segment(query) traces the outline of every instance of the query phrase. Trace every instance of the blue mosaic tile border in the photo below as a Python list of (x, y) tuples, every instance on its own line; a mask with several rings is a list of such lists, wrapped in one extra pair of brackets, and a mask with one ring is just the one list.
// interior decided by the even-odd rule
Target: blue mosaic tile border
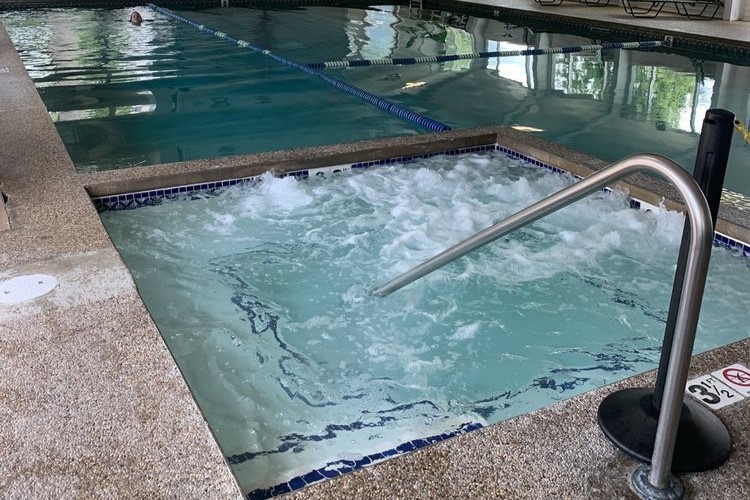
[(313, 470), (307, 474), (295, 477), (288, 481), (269, 488), (259, 489), (250, 492), (245, 496), (249, 500), (263, 500), (294, 491), (323, 480), (332, 478), (382, 461), (386, 459), (405, 454), (416, 450), (484, 427), (481, 423), (464, 423), (454, 431), (407, 442), (389, 450), (365, 456), (357, 460), (340, 460), (332, 462), (321, 468)]
[[(260, 182), (260, 176), (248, 177), (180, 186), (101, 197), (92, 198), (93, 203), (99, 213), (108, 211), (137, 209), (146, 206), (158, 205), (166, 199), (173, 199), (188, 195), (199, 194), (214, 194), (229, 187), (237, 185), (246, 185), (253, 186)], [(401, 163), (407, 163), (420, 159), (428, 158), (440, 155), (456, 155), (477, 152), (493, 151), (497, 149), (497, 144), (484, 145), (416, 155), (395, 157), (351, 164), (347, 166), (335, 167), (324, 167), (320, 169), (304, 169), (277, 174), (277, 177), (287, 177), (306, 178), (318, 171), (330, 171), (334, 172), (350, 168), (359, 169)]]
[[(569, 172), (553, 165), (540, 161), (535, 158), (522, 154), (516, 151), (496, 144), (494, 149), (497, 151), (506, 154), (509, 158), (519, 159), (529, 164), (539, 167), (544, 168), (556, 173), (561, 174), (573, 175)], [(582, 177), (574, 175), (576, 177), (580, 179)]]
[[(261, 181), (260, 176), (249, 177), (188, 185), (102, 197), (91, 198), (93, 203), (99, 213), (116, 210), (127, 210), (160, 204), (165, 200), (194, 195), (208, 195), (215, 194), (229, 187), (237, 185), (255, 186)], [(476, 152), (497, 151), (511, 158), (560, 174), (572, 175), (577, 178), (581, 177), (555, 166), (497, 144), (484, 145), (416, 155), (394, 157), (357, 163), (335, 167), (325, 167), (314, 169), (304, 169), (276, 174), (279, 178), (291, 176), (301, 179), (327, 172), (334, 173), (350, 169), (360, 169), (402, 163), (443, 155), (457, 155)], [(744, 257), (750, 257), (750, 245), (722, 234), (715, 232), (714, 241), (715, 245), (743, 252)], [(630, 208), (641, 209), (641, 200), (630, 199)], [(610, 188), (604, 188), (605, 191), (610, 192)]]
[(750, 258), (750, 245), (747, 244), (717, 232), (715, 232), (714, 239), (714, 246), (722, 247), (739, 252), (741, 251), (744, 257)]
[[(92, 198), (92, 202), (99, 213), (110, 211), (128, 210), (161, 204), (165, 200), (174, 199), (188, 195), (207, 194), (215, 194), (229, 187), (239, 185), (254, 186), (261, 182), (260, 176), (241, 178), (195, 184), (116, 195)], [(287, 172), (277, 175), (277, 177), (285, 177), (308, 178), (310, 170)]]
[(247, 184), (252, 185), (258, 182), (254, 177), (244, 179), (236, 179), (180, 186), (171, 188), (167, 188), (136, 192), (110, 196), (92, 198), (92, 202), (99, 213), (110, 211), (114, 211), (135, 209), (147, 206), (159, 205), (166, 199), (173, 199), (182, 196), (203, 192), (208, 194), (217, 192), (228, 187), (240, 184)]
[(495, 151), (497, 148), (497, 144), (487, 144), (489, 145), (478, 146), (431, 153), (427, 153), (416, 155), (389, 158), (385, 159), (368, 161), (352, 164), (350, 168), (368, 168), (374, 166), (380, 166), (398, 163), (407, 163), (419, 159), (424, 159), (442, 155), (456, 155), (477, 152)]
[[(746, 258), (750, 258), (750, 245), (739, 240), (736, 240), (715, 230), (713, 244), (717, 247), (721, 247), (738, 252), (742, 252), (742, 255)], [(651, 205), (640, 200), (632, 198), (630, 200), (630, 208), (638, 210), (644, 209), (649, 210)]]

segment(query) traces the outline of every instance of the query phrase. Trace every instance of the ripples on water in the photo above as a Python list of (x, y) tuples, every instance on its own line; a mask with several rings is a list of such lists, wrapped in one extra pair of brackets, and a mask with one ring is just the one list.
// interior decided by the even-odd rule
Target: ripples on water
[[(76, 166), (84, 171), (207, 158), (420, 133), (425, 129), (396, 118), (309, 75), (206, 34), (193, 27), (144, 8), (145, 22), (137, 27), (127, 22), (131, 9), (40, 9), (0, 13), (52, 116)], [(705, 111), (719, 103), (746, 121), (750, 68), (743, 65), (672, 54), (659, 51), (592, 51), (572, 54), (463, 60), (433, 65), (381, 66), (328, 70), (324, 73), (457, 129), (489, 125), (511, 125), (611, 162), (642, 151), (663, 154), (691, 170)], [(177, 13), (301, 63), (365, 58), (410, 57), (593, 44), (602, 40), (527, 28), (498, 19), (466, 18), (463, 28), (457, 15), (428, 20), (395, 5), (360, 9), (308, 6), (291, 9), (197, 8)], [(737, 135), (732, 144), (726, 187), (750, 195), (750, 182), (743, 172), (750, 159), (750, 150)]]
[[(656, 366), (684, 218), (662, 210), (649, 213), (631, 210), (623, 194), (596, 194), (453, 263), (386, 298), (374, 298), (368, 291), (465, 237), (569, 184), (573, 180), (490, 153), (428, 159), (405, 166), (382, 167), (301, 181), (264, 175), (258, 187), (228, 189), (217, 196), (199, 196), (132, 211), (103, 213), (103, 221), (137, 281), (137, 286), (246, 491), (264, 488), (335, 461), (382, 451), (414, 438), (434, 435), (465, 422), (496, 422)], [(701, 350), (741, 339), (749, 294), (744, 261), (716, 248), (696, 347)]]

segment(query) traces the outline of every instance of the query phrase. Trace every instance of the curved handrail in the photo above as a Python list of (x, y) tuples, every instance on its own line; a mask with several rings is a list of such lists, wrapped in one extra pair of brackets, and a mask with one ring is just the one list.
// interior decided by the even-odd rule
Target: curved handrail
[(650, 154), (639, 154), (624, 159), (528, 207), (485, 229), (428, 260), (373, 291), (376, 296), (385, 296), (488, 243), (560, 209), (617, 180), (634, 173), (644, 171), (656, 174), (668, 180), (678, 189), (686, 206), (690, 231), (689, 250), (675, 327), (675, 335), (668, 367), (660, 417), (658, 422), (655, 443), (648, 480), (656, 488), (663, 488), (668, 483), (682, 402), (704, 289), (713, 237), (713, 226), (708, 204), (696, 181), (675, 162), (662, 156)]

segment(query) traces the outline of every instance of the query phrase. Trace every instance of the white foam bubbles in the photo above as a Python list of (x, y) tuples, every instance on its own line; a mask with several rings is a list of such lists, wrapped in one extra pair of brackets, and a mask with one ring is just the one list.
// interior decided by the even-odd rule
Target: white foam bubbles
[(507, 184), (493, 184), (487, 188), (487, 193), (501, 200), (509, 202), (522, 200), (526, 204), (530, 198), (536, 194), (532, 190), (529, 181), (525, 178), (520, 178), (514, 182)]
[[(168, 320), (174, 322), (172, 338), (186, 343), (175, 352), (202, 354), (213, 340), (205, 338), (205, 328), (192, 325), (199, 293), (206, 304), (205, 322), (211, 326), (231, 319), (236, 332), (248, 332), (218, 346), (222, 376), (196, 376), (212, 400), (227, 397), (227, 412), (239, 408), (237, 420), (248, 419), (223, 442), (240, 443), (243, 450), (275, 450), (275, 437), (303, 431), (285, 429), (286, 421), (322, 429), (330, 422), (331, 405), (302, 403), (335, 401), (338, 421), (359, 421), (365, 401), (375, 416), (398, 409), (399, 426), (459, 411), (496, 393), (498, 379), (514, 394), (512, 413), (526, 408), (532, 391), (523, 391), (530, 381), (560, 366), (584, 369), (601, 364), (587, 352), (609, 351), (614, 334), (629, 348), (633, 337), (657, 337), (652, 324), (665, 307), (675, 252), (660, 260), (663, 240), (680, 238), (683, 217), (664, 213), (647, 213), (630, 210), (621, 195), (594, 195), (495, 242), (385, 298), (370, 298), (369, 290), (476, 232), (568, 184), (571, 180), (515, 164), (498, 154), (487, 158), (446, 157), (433, 161), (434, 173), (406, 165), (348, 172), (330, 181), (313, 177), (304, 182), (267, 176), (259, 186), (189, 203), (202, 205), (192, 213), (185, 205), (163, 217), (146, 217), (164, 227), (153, 231), (152, 239), (172, 239), (155, 267), (191, 279), (168, 286), (164, 277), (152, 278), (150, 295), (166, 302)], [(261, 427), (250, 420), (261, 420), (269, 441), (254, 448), (243, 429)], [(182, 264), (171, 261), (176, 243), (203, 252)], [(195, 212), (216, 231), (233, 229), (227, 239), (195, 230)], [(714, 330), (729, 323), (724, 314), (705, 315), (701, 319)], [(132, 231), (130, 223), (121, 244), (143, 241), (148, 230)], [(376, 442), (367, 434), (340, 434), (338, 441)], [(188, 299), (181, 313), (170, 305), (178, 295)], [(738, 313), (729, 328), (741, 333), (744, 318)], [(317, 458), (323, 455), (306, 443), (304, 453)], [(434, 411), (426, 406), (403, 403), (433, 401)], [(189, 227), (174, 230), (176, 217)], [(250, 318), (259, 334), (249, 335)]]
[(480, 322), (474, 322), (467, 324), (458, 326), (453, 334), (449, 338), (452, 340), (466, 340), (473, 339), (480, 328)]
[(362, 303), (371, 296), (370, 289), (362, 284), (357, 284), (350, 287), (342, 294), (341, 298), (345, 303), (353, 305)]
[(237, 218), (231, 213), (227, 212), (218, 212), (209, 210), (207, 215), (212, 219), (205, 226), (205, 230), (220, 234), (230, 234), (234, 229)]
[(449, 369), (453, 364), (438, 357), (434, 357), (430, 360), (416, 359), (407, 362), (404, 367), (404, 371), (409, 374), (413, 374), (424, 375), (436, 372), (445, 371)]
[(413, 181), (423, 189), (434, 191), (436, 189), (443, 189), (443, 178), (439, 172), (425, 168), (419, 168), (414, 172)]
[(247, 193), (240, 205), (240, 209), (243, 213), (254, 217), (275, 216), (280, 212), (286, 214), (307, 206), (312, 203), (313, 199), (306, 191), (306, 187), (293, 177), (276, 178), (270, 173), (264, 173), (261, 177), (261, 182), (254, 191)]
[(665, 208), (663, 204), (660, 204), (659, 208), (655, 211), (655, 226), (653, 229), (653, 234), (666, 243), (679, 243), (681, 240), (682, 231), (685, 221), (685, 217), (682, 213), (674, 211), (670, 211)]

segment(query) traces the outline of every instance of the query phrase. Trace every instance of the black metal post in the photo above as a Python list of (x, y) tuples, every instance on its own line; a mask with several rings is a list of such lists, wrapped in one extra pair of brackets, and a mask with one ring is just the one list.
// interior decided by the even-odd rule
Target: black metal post
[[(703, 124), (694, 168), (693, 177), (699, 185), (708, 202), (714, 227), (716, 223), (734, 128), (734, 114), (722, 109), (712, 109), (707, 111)], [(687, 252), (684, 245), (689, 237), (687, 227), (683, 230), (682, 241), (683, 245), (679, 254), (668, 315), (654, 395), (654, 405), (658, 411), (661, 406), (667, 368), (671, 351), (677, 313), (677, 306), (682, 290), (682, 282), (684, 277)]]
[[(603, 432), (616, 446), (629, 455), (649, 464), (653, 453), (656, 431), (673, 340), (676, 320), (687, 258), (685, 241), (690, 237), (686, 223), (679, 255), (655, 388), (635, 388), (618, 391), (603, 399), (598, 411), (598, 422)], [(727, 429), (713, 413), (698, 402), (686, 399), (683, 404), (672, 463), (672, 472), (695, 472), (708, 470), (719, 466), (728, 458), (731, 442)], [(707, 110), (703, 123), (693, 175), (707, 199), (714, 225), (717, 217), (732, 137), (734, 114), (722, 109)]]

